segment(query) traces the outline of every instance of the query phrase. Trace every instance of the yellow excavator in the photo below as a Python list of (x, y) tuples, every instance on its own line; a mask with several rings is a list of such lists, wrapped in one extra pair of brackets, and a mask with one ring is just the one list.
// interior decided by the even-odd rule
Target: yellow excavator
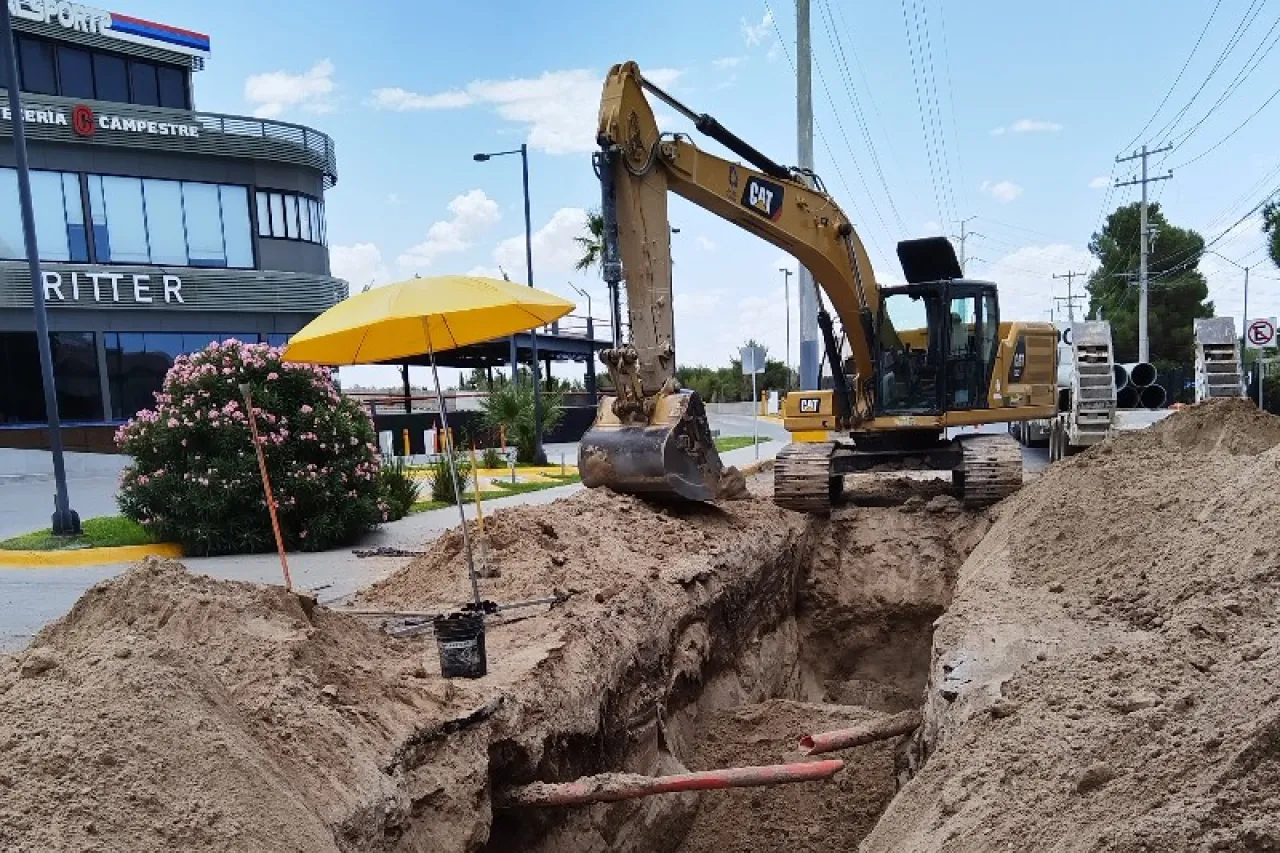
[[(812, 513), (826, 513), (842, 493), (845, 473), (901, 467), (951, 471), (956, 494), (971, 506), (992, 503), (1017, 490), (1023, 480), (1020, 448), (1009, 434), (978, 434), (979, 425), (1052, 417), (1056, 410), (1056, 332), (1050, 323), (1001, 322), (996, 284), (965, 279), (949, 241), (941, 237), (902, 241), (896, 248), (907, 285), (880, 288), (854, 226), (812, 172), (780, 166), (705, 114), (696, 113), (648, 80), (633, 61), (612, 67), (603, 88), (594, 161), (602, 188), (603, 276), (613, 292), (625, 277), (631, 340), (601, 353), (615, 392), (602, 398), (594, 424), (579, 442), (579, 468), (584, 484), (627, 492), (708, 501), (720, 495), (725, 474), (700, 397), (676, 383), (667, 192), (673, 192), (793, 255), (809, 271), (839, 318), (840, 334), (820, 297), (819, 320), (831, 388), (788, 392), (782, 411), (792, 442), (776, 455), (773, 498), (781, 506)], [(692, 121), (698, 130), (751, 164), (734, 163), (701, 150), (684, 134), (660, 134), (646, 92)]]

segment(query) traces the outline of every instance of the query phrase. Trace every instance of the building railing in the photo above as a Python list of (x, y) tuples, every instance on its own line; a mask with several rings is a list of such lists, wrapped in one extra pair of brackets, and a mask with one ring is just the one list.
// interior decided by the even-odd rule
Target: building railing
[[(23, 109), (51, 112), (65, 120), (26, 122), (26, 133), (29, 140), (72, 143), (120, 145), (125, 147), (262, 159), (294, 163), (322, 171), (326, 189), (337, 182), (336, 154), (333, 140), (322, 132), (302, 125), (270, 119), (23, 93)], [(95, 124), (91, 135), (83, 135), (74, 129), (73, 110), (81, 106), (89, 107), (96, 119), (104, 116), (153, 122), (167, 126), (188, 125), (198, 129), (196, 136), (167, 131), (155, 133)], [(0, 136), (11, 136), (11, 122), (0, 118)]]
[(553, 323), (538, 328), (538, 334), (604, 341), (610, 340), (609, 320), (597, 318), (589, 318), (585, 315), (569, 314)]

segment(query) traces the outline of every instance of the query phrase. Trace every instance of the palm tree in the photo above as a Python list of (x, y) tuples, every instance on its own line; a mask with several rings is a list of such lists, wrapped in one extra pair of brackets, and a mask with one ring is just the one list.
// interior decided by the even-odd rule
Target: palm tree
[(593, 268), (598, 268), (602, 261), (603, 253), (604, 225), (602, 213), (599, 209), (588, 211), (585, 226), (585, 233), (581, 236), (575, 238), (575, 242), (580, 246), (583, 253), (579, 260), (575, 263), (575, 269), (579, 271), (587, 271)]

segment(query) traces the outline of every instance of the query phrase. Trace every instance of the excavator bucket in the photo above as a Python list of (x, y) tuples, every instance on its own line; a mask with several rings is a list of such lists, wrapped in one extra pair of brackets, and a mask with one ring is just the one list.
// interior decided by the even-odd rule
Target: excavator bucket
[(678, 391), (658, 398), (651, 421), (644, 425), (624, 425), (613, 412), (614, 397), (602, 397), (594, 424), (581, 439), (579, 447), (579, 469), (584, 485), (591, 488), (605, 486), (619, 492), (674, 496), (697, 501), (711, 501), (717, 498), (723, 470), (701, 399), (693, 391)]

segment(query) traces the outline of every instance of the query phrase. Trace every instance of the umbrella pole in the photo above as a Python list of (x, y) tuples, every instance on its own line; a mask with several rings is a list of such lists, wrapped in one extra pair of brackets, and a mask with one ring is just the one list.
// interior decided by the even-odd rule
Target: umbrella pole
[(434, 356), (434, 347), (428, 334), (429, 356), (441, 419), (441, 428), (445, 438), (444, 446), (455, 490), (455, 496), (461, 521), (461, 527), (467, 563), (468, 575), (473, 594), (473, 600), (478, 609), (481, 603), (480, 595), (463, 502), (461, 486), (457, 472), (447, 419), (446, 409), (440, 384), (436, 362)]

